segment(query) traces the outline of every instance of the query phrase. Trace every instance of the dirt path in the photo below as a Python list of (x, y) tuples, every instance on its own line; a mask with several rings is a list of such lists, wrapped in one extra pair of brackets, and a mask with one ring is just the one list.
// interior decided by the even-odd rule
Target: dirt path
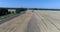
[(27, 26), (27, 28), (26, 32), (40, 32), (39, 26), (37, 25), (38, 23), (38, 21), (34, 14), (33, 14)]

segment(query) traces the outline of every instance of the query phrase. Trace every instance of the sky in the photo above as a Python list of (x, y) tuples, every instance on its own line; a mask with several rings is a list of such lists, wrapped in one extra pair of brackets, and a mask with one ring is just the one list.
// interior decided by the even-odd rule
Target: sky
[(28, 8), (47, 8), (56, 9), (60, 9), (60, 0), (0, 0), (0, 7), (8, 7), (13, 8), (11, 7), (15, 8), (19, 8), (21, 7)]

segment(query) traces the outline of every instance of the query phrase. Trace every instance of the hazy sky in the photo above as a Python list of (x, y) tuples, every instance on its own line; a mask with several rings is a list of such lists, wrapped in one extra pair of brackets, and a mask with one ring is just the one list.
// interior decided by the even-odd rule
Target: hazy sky
[(0, 7), (21, 7), (34, 8), (55, 8), (60, 9), (60, 0), (0, 0)]

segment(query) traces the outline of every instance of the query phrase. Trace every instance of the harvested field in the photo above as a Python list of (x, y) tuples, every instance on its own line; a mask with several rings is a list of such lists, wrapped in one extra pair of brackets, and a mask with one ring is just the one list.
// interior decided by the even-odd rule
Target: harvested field
[(28, 10), (26, 13), (15, 18), (4, 23), (0, 25), (0, 32), (60, 32), (60, 11), (42, 11), (38, 10), (40, 11), (34, 10), (32, 13), (32, 10)]

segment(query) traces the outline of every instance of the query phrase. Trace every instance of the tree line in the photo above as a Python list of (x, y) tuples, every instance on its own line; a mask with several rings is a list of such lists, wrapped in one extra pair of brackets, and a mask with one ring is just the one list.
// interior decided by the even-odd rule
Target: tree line
[(12, 13), (7, 10), (10, 9), (15, 9), (16, 11), (14, 12), (19, 13), (23, 11), (26, 11), (28, 9), (26, 8), (0, 8), (0, 16), (7, 15), (7, 14), (11, 14)]

